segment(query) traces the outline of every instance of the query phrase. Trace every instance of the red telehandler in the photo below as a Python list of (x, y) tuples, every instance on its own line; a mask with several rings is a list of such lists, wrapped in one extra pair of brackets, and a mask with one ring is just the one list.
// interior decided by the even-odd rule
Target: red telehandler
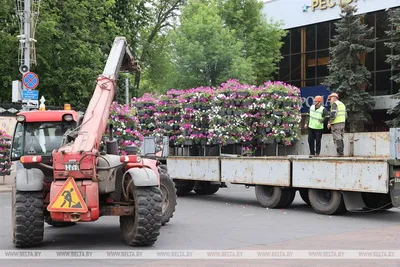
[[(69, 108), (61, 111), (32, 111), (22, 112), (17, 115), (17, 123), (14, 134), (11, 155), (12, 160), (19, 160), (12, 196), (13, 241), (16, 247), (28, 247), (40, 244), (44, 236), (44, 222), (54, 226), (63, 226), (81, 222), (97, 221), (100, 216), (120, 216), (120, 227), (125, 243), (131, 246), (147, 246), (156, 243), (161, 225), (169, 221), (175, 209), (176, 199), (174, 184), (168, 175), (166, 168), (157, 161), (140, 157), (134, 147), (128, 148), (128, 155), (118, 156), (118, 142), (113, 138), (112, 127), (109, 127), (109, 138), (105, 140), (105, 152), (100, 146), (107, 127), (110, 107), (116, 93), (116, 83), (119, 71), (139, 71), (140, 68), (130, 52), (124, 37), (117, 37), (114, 41), (103, 74), (98, 77), (95, 90), (84, 117)], [(161, 186), (160, 179), (165, 182)]]

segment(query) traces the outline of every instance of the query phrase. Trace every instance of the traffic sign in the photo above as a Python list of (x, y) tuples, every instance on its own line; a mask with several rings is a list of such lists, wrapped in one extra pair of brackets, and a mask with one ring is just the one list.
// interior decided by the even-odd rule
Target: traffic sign
[(23, 75), (22, 82), (25, 88), (28, 89), (34, 89), (38, 86), (39, 82), (39, 78), (38, 78), (37, 74), (36, 74), (32, 72), (28, 72)]
[(22, 99), (25, 100), (38, 100), (39, 92), (36, 90), (28, 90), (24, 89), (23, 91), (22, 89)]
[(81, 194), (73, 178), (71, 177), (66, 180), (66, 181), (52, 201), (50, 203), (47, 210), (51, 212), (79, 212), (86, 213), (88, 209), (84, 200), (83, 199)]

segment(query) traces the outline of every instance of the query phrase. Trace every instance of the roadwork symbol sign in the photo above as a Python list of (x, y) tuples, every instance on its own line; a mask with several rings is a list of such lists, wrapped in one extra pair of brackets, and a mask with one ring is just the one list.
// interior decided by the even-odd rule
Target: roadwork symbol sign
[(53, 200), (52, 200), (47, 208), (48, 211), (53, 212), (77, 212), (86, 213), (88, 209), (84, 200), (83, 199), (81, 194), (73, 178), (71, 177), (66, 180), (66, 181)]

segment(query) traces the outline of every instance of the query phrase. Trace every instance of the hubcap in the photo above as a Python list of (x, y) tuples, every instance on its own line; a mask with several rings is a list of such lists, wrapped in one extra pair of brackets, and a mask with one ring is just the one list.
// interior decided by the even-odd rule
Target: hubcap
[(263, 190), (265, 194), (266, 197), (268, 198), (272, 198), (273, 194), (273, 187), (269, 186), (263, 186)]
[(330, 190), (319, 190), (317, 194), (317, 198), (318, 202), (322, 204), (323, 205), (327, 205), (331, 202), (332, 198), (332, 194)]

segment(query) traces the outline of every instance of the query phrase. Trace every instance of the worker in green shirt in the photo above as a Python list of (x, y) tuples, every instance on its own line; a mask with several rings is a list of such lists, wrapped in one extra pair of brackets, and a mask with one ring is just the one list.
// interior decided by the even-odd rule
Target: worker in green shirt
[(328, 111), (324, 107), (322, 104), (323, 100), (322, 96), (316, 96), (314, 99), (314, 104), (310, 107), (309, 114), (306, 120), (306, 123), (304, 127), (306, 130), (308, 127), (308, 140), (310, 151), (310, 155), (315, 156), (313, 155), (319, 156), (321, 149), (321, 142), (324, 126), (325, 118), (329, 117)]
[(331, 113), (329, 118), (328, 129), (332, 128), (331, 129), (332, 134), (334, 143), (336, 147), (337, 152), (337, 156), (343, 157), (344, 153), (344, 141), (343, 143), (344, 135), (345, 123), (347, 118), (346, 107), (339, 99), (338, 95), (336, 93), (332, 93), (328, 98), (331, 104)]

